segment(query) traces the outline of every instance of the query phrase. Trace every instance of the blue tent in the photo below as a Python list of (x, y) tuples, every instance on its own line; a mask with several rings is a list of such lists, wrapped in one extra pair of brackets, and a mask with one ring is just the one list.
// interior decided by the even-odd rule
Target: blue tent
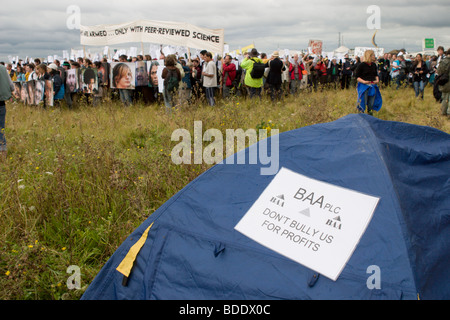
[[(397, 122), (383, 121), (364, 114), (346, 116), (334, 122), (314, 125), (279, 134), (279, 166), (318, 180), (379, 197), (380, 201), (365, 232), (338, 279), (333, 281), (257, 243), (235, 230), (235, 226), (275, 176), (260, 174), (261, 164), (220, 164), (211, 168), (185, 187), (157, 210), (130, 235), (107, 262), (83, 295), (81, 299), (195, 299), (199, 300), (288, 299), (450, 299), (450, 135), (436, 129)], [(369, 289), (367, 267), (372, 265), (380, 266), (380, 289)], [(261, 142), (242, 151), (247, 154)]]

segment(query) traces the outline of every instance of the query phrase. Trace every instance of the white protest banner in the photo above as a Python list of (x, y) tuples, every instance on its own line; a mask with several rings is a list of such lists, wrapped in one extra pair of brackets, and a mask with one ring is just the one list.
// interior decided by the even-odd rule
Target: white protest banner
[(158, 85), (158, 89), (159, 93), (163, 93), (164, 89), (164, 80), (162, 77), (162, 73), (165, 67), (164, 66), (164, 62), (165, 61), (161, 60), (161, 64), (160, 62), (157, 71)]
[(225, 54), (229, 53), (229, 51), (230, 49), (228, 44), (225, 44), (224, 46), (223, 53)]
[(179, 22), (172, 22), (139, 20), (121, 24), (111, 25), (80, 26), (80, 39), (82, 45), (87, 45), (102, 46), (132, 42), (158, 43), (168, 45), (182, 46), (203, 49), (216, 53), (222, 53), (224, 44), (224, 29), (210, 29), (198, 27), (191, 24)]
[(170, 55), (171, 54), (175, 54), (175, 50), (169, 46), (164, 46), (162, 49), (163, 54), (166, 56)]
[(320, 40), (309, 40), (308, 48), (311, 48), (310, 53), (313, 54), (317, 55), (321, 55), (322, 53), (323, 42)]
[(278, 173), (249, 210), (236, 225), (235, 229), (253, 240), (331, 279), (336, 281), (352, 254), (371, 219), (378, 202), (379, 198), (316, 180), (294, 172), (282, 167)]
[(373, 50), (377, 58), (383, 55), (384, 55), (384, 48), (365, 47), (355, 47), (354, 54), (355, 58), (356, 56), (360, 57), (360, 58), (364, 56), (365, 51), (369, 50)]

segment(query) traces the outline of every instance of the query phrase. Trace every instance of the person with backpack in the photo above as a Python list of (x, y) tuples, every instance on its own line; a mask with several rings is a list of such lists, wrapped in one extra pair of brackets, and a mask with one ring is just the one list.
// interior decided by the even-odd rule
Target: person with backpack
[(176, 66), (177, 62), (174, 55), (170, 55), (165, 58), (164, 64), (165, 62), (165, 67), (162, 72), (162, 78), (164, 81), (164, 88), (163, 92), (164, 102), (166, 107), (166, 111), (170, 112), (175, 100), (176, 94), (179, 87), (179, 83), (182, 79), (180, 71)]
[(450, 83), (449, 79), (450, 75), (450, 49), (448, 49), (446, 53), (446, 57), (441, 60), (438, 67), (437, 71), (438, 77), (436, 77), (436, 82), (441, 93), (441, 100), (442, 98), (441, 107), (441, 114), (445, 116), (450, 116)]
[(259, 96), (261, 99), (261, 94), (263, 82), (263, 78), (266, 66), (260, 58), (258, 58), (259, 54), (256, 48), (253, 48), (249, 54), (247, 54), (241, 64), (242, 69), (244, 69), (245, 73), (244, 84), (248, 87), (249, 93), (249, 97), (252, 98), (255, 96)]
[(205, 92), (207, 101), (210, 106), (214, 106), (215, 104), (214, 92), (217, 85), (217, 70), (215, 62), (213, 60), (211, 52), (206, 52), (204, 56), (204, 60), (202, 72), (203, 80), (203, 87), (205, 88)]

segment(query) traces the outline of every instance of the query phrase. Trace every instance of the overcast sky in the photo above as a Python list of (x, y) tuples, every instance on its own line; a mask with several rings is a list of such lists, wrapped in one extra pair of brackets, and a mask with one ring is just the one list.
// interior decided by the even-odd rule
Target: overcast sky
[[(367, 13), (368, 6), (377, 5), (380, 9), (381, 24), (375, 39), (378, 46), (390, 50), (405, 47), (408, 52), (420, 51), (423, 38), (434, 37), (438, 45), (450, 46), (450, 0), (384, 0), (380, 1), (352, 0), (312, 0), (304, 1), (296, 0), (220, 1), (167, 0), (161, 1), (141, 0), (77, 1), (23, 0), (18, 2), (12, 1), (2, 1), (0, 13), (0, 61), (8, 61), (7, 55), (25, 57), (45, 57), (56, 54), (62, 57), (62, 50), (81, 49), (79, 31), (68, 29), (66, 23), (69, 16), (66, 12), (69, 5), (79, 6), (81, 13), (81, 25), (90, 26), (100, 24), (117, 24), (141, 19), (152, 20), (186, 22), (202, 27), (215, 29), (225, 28), (225, 41), (233, 50), (254, 43), (259, 51), (270, 53), (277, 49), (303, 50), (307, 48), (309, 39), (323, 39), (325, 51), (332, 51), (338, 47), (340, 31), (342, 44), (350, 48), (357, 46), (372, 46), (371, 41), (375, 30), (367, 28), (367, 21), (372, 14)], [(123, 46), (112, 46), (111, 48), (124, 48), (139, 45), (130, 43)]]

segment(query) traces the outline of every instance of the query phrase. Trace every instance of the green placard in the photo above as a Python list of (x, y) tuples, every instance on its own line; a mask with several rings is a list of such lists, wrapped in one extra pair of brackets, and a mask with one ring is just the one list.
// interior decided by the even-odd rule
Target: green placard
[(429, 38), (424, 39), (424, 48), (427, 49), (434, 49), (435, 47), (435, 43), (434, 39), (430, 38)]

